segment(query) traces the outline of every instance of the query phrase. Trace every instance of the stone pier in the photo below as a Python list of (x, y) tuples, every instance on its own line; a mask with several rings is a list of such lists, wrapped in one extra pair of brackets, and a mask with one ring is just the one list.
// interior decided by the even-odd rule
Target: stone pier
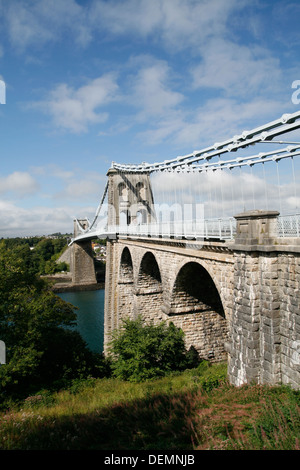
[(234, 257), (234, 298), (230, 336), (228, 372), (230, 381), (237, 386), (245, 383), (276, 384), (283, 383), (290, 384), (297, 389), (300, 385), (300, 299), (299, 295), (300, 281), (300, 246), (295, 243), (291, 246), (283, 245), (283, 241), (277, 236), (277, 218), (279, 213), (275, 211), (253, 211), (236, 216), (237, 222), (237, 231), (235, 240), (231, 247)]
[[(90, 240), (83, 240), (79, 242), (74, 242), (71, 247), (70, 260), (70, 271), (72, 275), (72, 284), (76, 286), (92, 286), (98, 283), (97, 282), (95, 270), (94, 257)], [(86, 220), (81, 220), (77, 221), (74, 221), (74, 237), (80, 234), (78, 228), (78, 224), (80, 224), (82, 228), (85, 228)]]

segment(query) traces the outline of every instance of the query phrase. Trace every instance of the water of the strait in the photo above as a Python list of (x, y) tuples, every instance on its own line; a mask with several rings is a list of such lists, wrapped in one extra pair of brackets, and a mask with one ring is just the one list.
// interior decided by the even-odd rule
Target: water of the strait
[(103, 350), (104, 334), (104, 289), (99, 290), (72, 292), (64, 292), (58, 294), (62, 299), (79, 308), (75, 310), (77, 317), (77, 329), (84, 340), (87, 344), (90, 350), (101, 354)]

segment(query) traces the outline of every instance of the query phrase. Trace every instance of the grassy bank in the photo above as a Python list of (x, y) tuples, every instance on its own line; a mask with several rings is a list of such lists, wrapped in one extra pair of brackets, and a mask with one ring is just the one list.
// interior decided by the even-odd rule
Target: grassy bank
[(0, 449), (85, 450), (181, 450), (226, 449), (247, 450), (254, 449), (299, 450), (300, 444), (299, 392), (293, 391), (288, 387), (277, 387), (247, 386), (236, 388), (229, 385), (226, 380), (226, 365), (207, 366), (202, 364), (199, 368), (159, 379), (136, 384), (114, 379), (91, 379), (87, 381), (74, 383), (68, 390), (53, 394), (45, 391), (28, 398), (17, 408), (0, 413)]

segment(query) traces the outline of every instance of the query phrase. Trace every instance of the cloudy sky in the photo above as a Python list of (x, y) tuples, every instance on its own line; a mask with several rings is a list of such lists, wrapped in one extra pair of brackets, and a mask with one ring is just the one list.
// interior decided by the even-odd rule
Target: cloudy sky
[(300, 79), (299, 60), (300, 33), (299, 29), (300, 3), (293, 0), (0, 0), (0, 77), (6, 85), (6, 104), (0, 104), (0, 237), (72, 231), (73, 217), (93, 216), (103, 191), (107, 172), (112, 161), (123, 163), (155, 162), (185, 154), (277, 118), (286, 113), (298, 111), (299, 105), (292, 102), (293, 82)]

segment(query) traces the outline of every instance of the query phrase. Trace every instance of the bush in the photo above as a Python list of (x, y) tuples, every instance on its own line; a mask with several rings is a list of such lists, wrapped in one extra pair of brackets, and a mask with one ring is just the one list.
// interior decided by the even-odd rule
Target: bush
[(226, 381), (227, 377), (227, 364), (223, 363), (215, 365), (214, 367), (207, 361), (203, 360), (199, 365), (197, 369), (198, 378), (197, 381), (200, 386), (204, 391), (209, 392), (216, 388), (220, 386)]
[(145, 324), (141, 316), (134, 320), (125, 319), (122, 329), (113, 332), (113, 339), (111, 344), (112, 362), (112, 369), (114, 377), (133, 382), (137, 382), (142, 381), (156, 377), (162, 376), (169, 372), (186, 368), (188, 362), (184, 342), (184, 333), (171, 322), (168, 326), (165, 321), (157, 325), (151, 324)]

